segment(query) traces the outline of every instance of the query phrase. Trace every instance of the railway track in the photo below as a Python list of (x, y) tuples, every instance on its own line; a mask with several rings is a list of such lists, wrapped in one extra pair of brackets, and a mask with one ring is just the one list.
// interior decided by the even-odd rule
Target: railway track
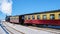
[(6, 28), (8, 27), (5, 27), (6, 29), (9, 33), (10, 34), (15, 34), (13, 33), (8, 29)]
[(56, 29), (48, 28), (42, 28), (30, 26), (25, 26), (27, 27), (38, 30), (41, 30), (53, 33), (60, 34), (60, 30)]
[(24, 33), (13, 28), (9, 26), (5, 23), (6, 30), (11, 34), (24, 34)]
[[(51, 32), (51, 33), (60, 34), (60, 30), (59, 29), (52, 29), (52, 28), (40, 28), (40, 27), (35, 27), (35, 26), (25, 26), (25, 27), (31, 28), (36, 30), (43, 30), (43, 31)], [(15, 24), (15, 25), (18, 25), (18, 24)], [(23, 26), (24, 26), (24, 25)]]
[[(41, 30), (53, 33), (58, 34), (60, 34), (60, 30), (48, 28), (41, 28), (30, 26), (24, 26), (26, 27), (37, 30)], [(15, 25), (17, 25), (16, 23)]]
[[(26, 27), (37, 30), (41, 30), (53, 33), (58, 34), (60, 34), (60, 30), (49, 28), (41, 28), (30, 26), (23, 26)], [(12, 25), (16, 25), (18, 24), (14, 24)], [(9, 27), (8, 24), (7, 26)], [(12, 28), (11, 26), (10, 28)], [(24, 34), (23, 32), (22, 34)], [(14, 28), (14, 30), (15, 30), (15, 29)], [(18, 32), (19, 32), (19, 31), (18, 30)]]

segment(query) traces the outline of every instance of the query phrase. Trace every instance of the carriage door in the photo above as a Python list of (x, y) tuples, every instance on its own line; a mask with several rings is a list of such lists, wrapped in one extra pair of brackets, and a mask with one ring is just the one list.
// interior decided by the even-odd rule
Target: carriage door
[(21, 20), (23, 25), (24, 21), (24, 16), (23, 15)]

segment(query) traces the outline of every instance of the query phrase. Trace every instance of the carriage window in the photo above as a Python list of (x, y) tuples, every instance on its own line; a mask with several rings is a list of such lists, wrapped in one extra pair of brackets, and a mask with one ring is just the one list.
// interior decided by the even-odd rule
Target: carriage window
[(47, 16), (45, 15), (43, 15), (43, 19), (46, 20), (47, 18)]
[(60, 18), (60, 13), (59, 15), (59, 20)]
[(28, 19), (26, 17), (23, 19)]
[(37, 15), (37, 19), (40, 19), (40, 15)]
[(35, 19), (35, 16), (32, 16), (32, 19)]
[(28, 16), (28, 19), (30, 19), (30, 16)]
[(55, 19), (55, 15), (53, 14), (51, 14), (50, 17), (50, 19)]
[(24, 19), (24, 17), (21, 18)]
[(24, 19), (27, 19), (25, 16)]

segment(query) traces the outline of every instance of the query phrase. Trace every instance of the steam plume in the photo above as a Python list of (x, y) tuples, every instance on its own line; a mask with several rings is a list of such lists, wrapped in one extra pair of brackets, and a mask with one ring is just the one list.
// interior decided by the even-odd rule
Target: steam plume
[(12, 11), (12, 0), (0, 0), (0, 11), (4, 13), (4, 14), (11, 15)]

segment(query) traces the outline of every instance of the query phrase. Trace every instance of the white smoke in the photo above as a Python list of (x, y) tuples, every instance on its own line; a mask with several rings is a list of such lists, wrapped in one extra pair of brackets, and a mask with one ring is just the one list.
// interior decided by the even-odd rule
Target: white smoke
[(4, 13), (4, 14), (11, 15), (12, 11), (12, 0), (0, 0), (0, 11)]

